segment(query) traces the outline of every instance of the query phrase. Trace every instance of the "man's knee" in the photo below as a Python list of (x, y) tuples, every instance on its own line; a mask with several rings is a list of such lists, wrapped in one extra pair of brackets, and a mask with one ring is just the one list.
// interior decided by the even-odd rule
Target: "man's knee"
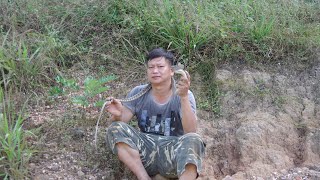
[(200, 135), (196, 133), (188, 133), (186, 134), (185, 134), (179, 138), (180, 143), (185, 144), (193, 144), (204, 145), (203, 140), (202, 140)]
[(123, 143), (124, 144), (131, 146), (130, 147), (136, 148), (135, 142), (134, 138), (137, 138), (132, 136), (134, 133), (133, 131), (128, 124), (125, 123), (120, 121), (115, 121), (108, 127), (106, 137), (107, 143), (112, 151), (113, 153), (117, 154), (117, 150), (118, 148), (117, 144), (121, 143), (120, 144), (121, 148)]
[(121, 150), (127, 150), (128, 148), (132, 149), (127, 143), (123, 142), (117, 142), (115, 145), (118, 151)]
[(138, 150), (133, 148), (129, 145), (123, 142), (119, 142), (115, 144), (117, 151), (116, 151), (118, 156), (119, 156), (120, 159), (122, 159), (121, 156), (129, 154), (132, 156), (135, 155), (135, 156), (139, 156), (139, 152)]
[(180, 177), (182, 179), (196, 179), (198, 177), (197, 166), (195, 164), (189, 163), (185, 165), (185, 169), (182, 173)]

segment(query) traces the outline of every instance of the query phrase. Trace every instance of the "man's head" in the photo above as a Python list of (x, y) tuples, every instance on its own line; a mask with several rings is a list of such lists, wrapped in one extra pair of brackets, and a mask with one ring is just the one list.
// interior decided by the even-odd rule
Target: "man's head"
[(149, 61), (156, 58), (160, 57), (164, 57), (169, 63), (171, 66), (175, 65), (174, 56), (171, 52), (167, 51), (162, 48), (156, 48), (152, 50), (148, 53), (148, 54), (146, 58), (145, 62), (147, 65)]
[(171, 79), (174, 74), (173, 68), (172, 67), (174, 64), (174, 57), (172, 53), (168, 52), (161, 48), (158, 48), (151, 50), (147, 56), (146, 61), (147, 69), (147, 73), (149, 81), (152, 84), (171, 84)]

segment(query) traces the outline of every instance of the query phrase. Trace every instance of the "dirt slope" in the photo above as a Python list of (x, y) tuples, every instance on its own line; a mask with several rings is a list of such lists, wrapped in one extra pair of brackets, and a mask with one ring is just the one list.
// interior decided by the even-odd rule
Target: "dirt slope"
[(216, 76), (221, 85), (222, 95), (222, 115), (218, 118), (214, 118), (212, 114), (208, 113), (201, 113), (201, 119), (207, 120), (202, 125), (201, 132), (207, 142), (207, 155), (205, 176), (220, 179), (320, 179), (320, 96), (320, 62), (318, 58), (314, 63), (304, 67), (299, 70), (295, 69), (285, 69), (288, 67), (280, 64), (268, 70), (260, 70), (244, 67), (226, 66), (222, 67), (216, 71)]

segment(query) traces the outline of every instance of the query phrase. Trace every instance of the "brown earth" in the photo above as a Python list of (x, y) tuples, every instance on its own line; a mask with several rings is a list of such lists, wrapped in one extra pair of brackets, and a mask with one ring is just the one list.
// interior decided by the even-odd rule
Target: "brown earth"
[[(200, 179), (223, 179), (227, 180), (250, 179), (320, 179), (320, 57), (307, 66), (291, 67), (287, 64), (277, 64), (270, 68), (254, 68), (236, 64), (227, 64), (214, 69), (220, 90), (221, 98), (221, 111), (219, 115), (203, 110), (198, 110), (199, 124), (199, 131), (207, 145), (203, 172)], [(31, 160), (29, 167), (31, 179), (135, 179), (133, 175), (128, 171), (106, 147), (104, 141), (105, 129), (108, 125), (107, 117), (100, 125), (98, 147), (94, 148), (94, 137), (95, 125), (100, 109), (91, 107), (84, 109), (70, 104), (70, 94), (54, 98), (52, 101), (38, 99), (37, 103), (30, 105), (30, 115), (24, 127), (38, 131), (39, 136), (30, 138), (30, 143), (34, 144), (38, 151)], [(131, 88), (144, 80), (143, 75), (136, 73), (132, 73), (119, 81), (115, 81), (111, 86), (112, 91), (107, 92), (116, 97), (123, 97)], [(192, 89), (197, 98), (200, 92), (201, 82), (197, 75), (193, 73)], [(79, 82), (90, 73), (78, 69), (74, 66), (73, 75)], [(128, 74), (128, 72), (116, 70), (120, 73)]]

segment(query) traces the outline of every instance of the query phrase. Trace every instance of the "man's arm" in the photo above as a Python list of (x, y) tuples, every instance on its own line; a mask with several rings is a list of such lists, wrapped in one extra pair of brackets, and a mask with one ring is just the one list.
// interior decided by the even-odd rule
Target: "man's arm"
[(181, 113), (182, 123), (183, 129), (185, 133), (193, 132), (195, 133), (197, 129), (197, 119), (196, 115), (191, 106), (188, 93), (190, 86), (190, 77), (189, 73), (185, 71), (187, 76), (187, 77), (182, 76), (180, 80), (177, 85), (177, 92), (180, 97), (181, 101)]
[(197, 128), (197, 118), (195, 113), (191, 107), (191, 102), (190, 104), (189, 97), (187, 96), (183, 97), (181, 97), (181, 114), (183, 129), (185, 133), (196, 132)]

